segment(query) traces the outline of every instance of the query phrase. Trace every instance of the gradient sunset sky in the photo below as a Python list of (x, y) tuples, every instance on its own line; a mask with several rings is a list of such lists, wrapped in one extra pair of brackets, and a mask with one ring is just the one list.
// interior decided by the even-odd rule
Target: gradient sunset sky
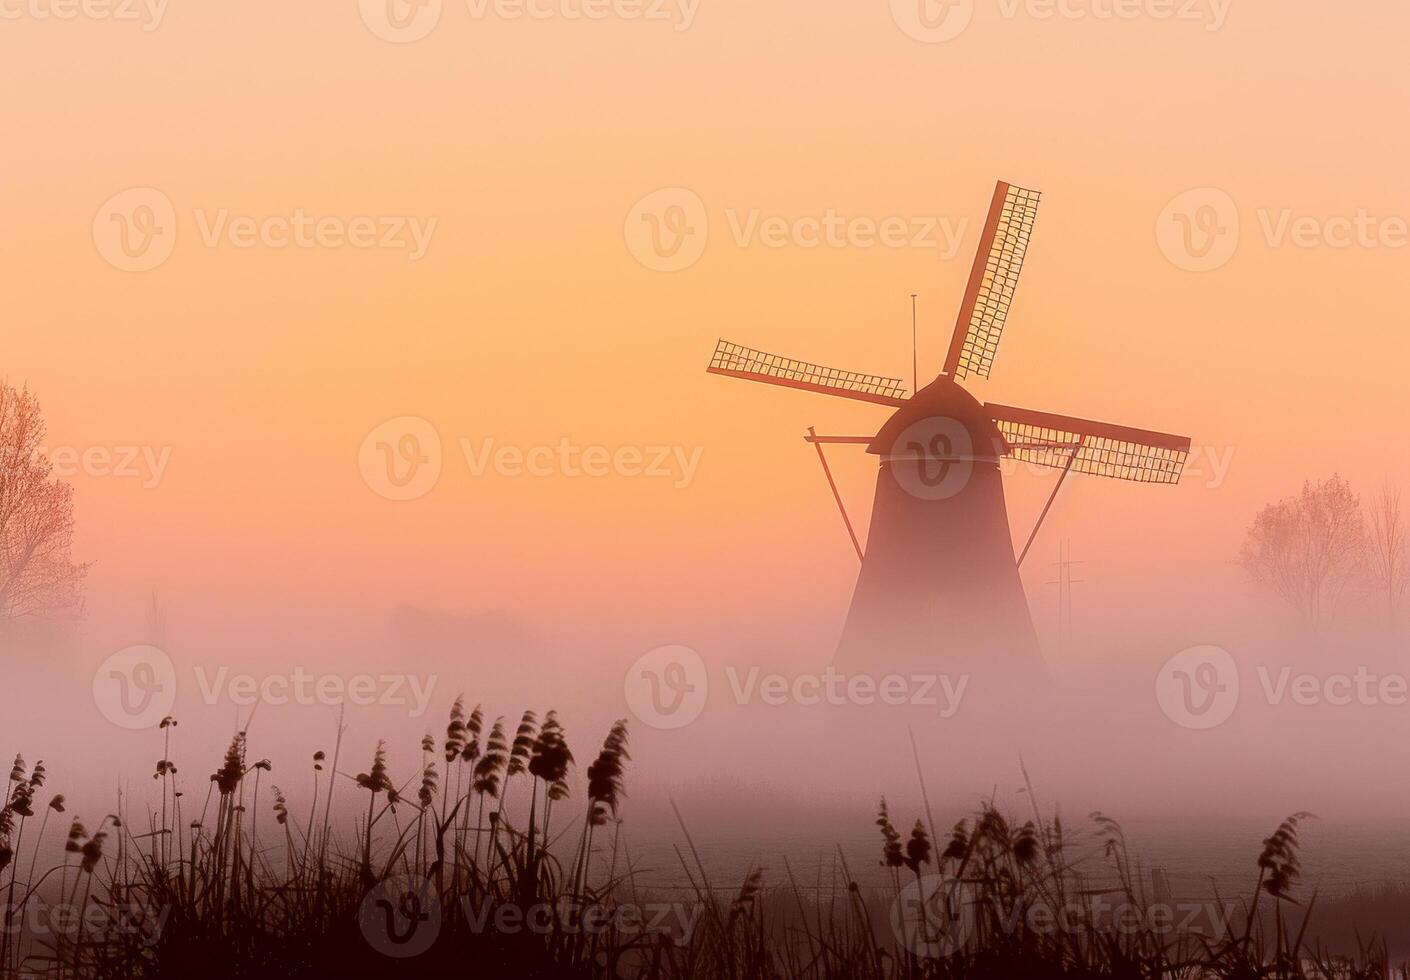
[[(379, 36), (375, 4), (169, 4), (159, 22), (39, 18), (32, 3), (1, 23), (4, 139), (0, 139), (0, 260), (7, 271), (1, 373), (39, 393), (54, 446), (170, 449), (161, 481), (78, 474), (76, 558), (91, 561), (90, 606), (138, 610), (154, 588), (173, 601), (390, 609), (394, 604), (583, 619), (751, 604), (764, 584), (777, 607), (843, 610), (856, 566), (803, 431), (875, 432), (885, 410), (705, 376), (717, 338), (911, 382), (909, 293), (919, 293), (921, 374), (938, 371), (995, 179), (1043, 191), (1033, 246), (991, 381), (969, 384), (979, 398), (1187, 434), (1233, 464), (1217, 487), (1207, 469), (1175, 490), (1073, 478), (1039, 549), (1072, 537), (1099, 598), (1173, 579), (1229, 579), (1240, 532), (1258, 505), (1336, 469), (1366, 488), (1408, 468), (1401, 427), (1408, 354), (1402, 285), (1410, 250), (1393, 240), (1410, 206), (1406, 127), (1410, 13), (1402, 3), (1340, 5), (1256, 0), (1174, 6), (1195, 16), (1107, 17), (1110, 4), (976, 3), (966, 29), (948, 41), (919, 40), (905, 4), (703, 1), (668, 18), (572, 19), (556, 1), (535, 18), (448, 1), (425, 38), (398, 44)], [(299, 210), (316, 217), (405, 216), (436, 223), (424, 258), (397, 249), (207, 246), (199, 223), (216, 214), (289, 217)], [(473, 475), (460, 452), (460, 439), (506, 446), (666, 446), (701, 455), (693, 478)], [(406, 415), (427, 420), (445, 447), (440, 481), (419, 500), (388, 501), (363, 479), (358, 448), (381, 422)], [(749, 217), (901, 219), (963, 230), (958, 249), (740, 241)], [(117, 269), (94, 242), (95, 221), (116, 193), (154, 187), (173, 204), (177, 239), (168, 260), (145, 273)], [(639, 201), (662, 188), (683, 188), (704, 205), (703, 253), (682, 271), (658, 272), (633, 254), (630, 224)], [(1238, 246), (1217, 269), (1192, 272), (1162, 247), (1157, 226), (1170, 201), (1199, 188)], [(1280, 223), (1368, 215), (1385, 234), (1348, 246), (1296, 243)], [(840, 449), (833, 464), (856, 521), (865, 526), (875, 460)], [(1007, 482), (1015, 535), (1026, 534), (1052, 478), (1018, 473)], [(1051, 569), (1025, 569), (1036, 596)]]

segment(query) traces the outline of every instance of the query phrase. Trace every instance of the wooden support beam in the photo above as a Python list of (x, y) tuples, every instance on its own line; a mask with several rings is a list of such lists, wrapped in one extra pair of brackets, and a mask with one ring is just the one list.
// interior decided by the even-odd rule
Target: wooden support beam
[(827, 482), (837, 505), (846, 529), (859, 561), (863, 561), (863, 552), (832, 475), (823, 450), (823, 443), (830, 441), (844, 440), (852, 437), (818, 437), (814, 427), (810, 426), (805, 440), (814, 445)]
[(1037, 520), (1017, 561), (1017, 565), (1021, 567), (1023, 561), (1033, 544), (1037, 534), (1049, 511), (1058, 493), (1073, 465), (1082, 446), (1084, 440), (1080, 438), (1073, 447), (1068, 459), (1061, 472), (1059, 478)]

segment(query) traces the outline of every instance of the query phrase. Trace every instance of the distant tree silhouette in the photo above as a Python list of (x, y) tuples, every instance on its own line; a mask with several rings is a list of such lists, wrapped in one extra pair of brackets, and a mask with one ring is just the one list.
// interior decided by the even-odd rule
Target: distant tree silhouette
[(0, 622), (46, 617), (77, 611), (82, 605), (81, 585), (87, 567), (72, 562), (71, 545), (74, 522), (72, 487), (52, 476), (52, 465), (43, 452), (45, 426), (37, 398), (27, 389), (18, 389), (0, 380)]
[(1347, 586), (1357, 580), (1365, 571), (1367, 544), (1359, 498), (1342, 478), (1336, 475), (1320, 483), (1305, 482), (1300, 495), (1263, 507), (1248, 530), (1239, 561), (1254, 579), (1294, 607), (1305, 620), (1314, 625), (1319, 623)]
[(1368, 575), (1377, 592), (1385, 597), (1388, 610), (1393, 614), (1397, 604), (1405, 594), (1410, 581), (1410, 529), (1407, 525), (1401, 508), (1401, 491), (1388, 479), (1368, 505), (1369, 546)]

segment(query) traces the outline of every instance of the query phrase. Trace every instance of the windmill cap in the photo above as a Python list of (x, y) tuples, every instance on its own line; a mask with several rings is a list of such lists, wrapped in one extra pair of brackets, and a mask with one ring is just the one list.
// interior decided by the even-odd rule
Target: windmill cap
[(918, 442), (929, 452), (931, 443), (937, 439), (957, 456), (986, 460), (997, 460), (1004, 452), (1006, 445), (1000, 431), (982, 404), (950, 377), (942, 375), (919, 391), (889, 418), (866, 449), (868, 453), (888, 456), (909, 454), (911, 444)]

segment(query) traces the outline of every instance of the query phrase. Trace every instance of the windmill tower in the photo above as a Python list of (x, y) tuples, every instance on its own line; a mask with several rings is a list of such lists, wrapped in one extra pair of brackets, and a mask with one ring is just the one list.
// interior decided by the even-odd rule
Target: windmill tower
[[(988, 378), (1015, 292), (1036, 215), (1039, 194), (999, 181), (993, 197), (942, 371), (908, 398), (899, 379), (840, 370), (765, 353), (720, 340), (708, 372), (890, 407), (895, 411), (873, 436), (806, 435), (818, 454), (862, 564), (835, 659), (848, 669), (881, 664), (976, 669), (997, 665), (1025, 670), (1040, 668), (1038, 643), (1018, 569), (1069, 472), (1144, 483), (1177, 484), (1191, 445), (1188, 438), (977, 400), (958, 383), (972, 374)], [(862, 445), (879, 460), (873, 510), (865, 547), (858, 541), (829, 471), (824, 445)], [(1060, 475), (1022, 551), (1015, 557), (999, 464), (1005, 457), (1058, 470)]]

